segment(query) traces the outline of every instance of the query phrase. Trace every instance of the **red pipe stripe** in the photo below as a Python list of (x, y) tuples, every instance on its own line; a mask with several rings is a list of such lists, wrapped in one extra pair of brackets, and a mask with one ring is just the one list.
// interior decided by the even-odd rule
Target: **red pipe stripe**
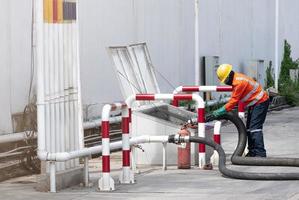
[(57, 23), (58, 21), (58, 4), (57, 0), (53, 0), (53, 23)]
[(204, 123), (205, 121), (205, 109), (203, 108), (198, 108), (198, 123)]
[(192, 100), (192, 94), (175, 94), (173, 98), (175, 100)]
[(182, 88), (182, 92), (195, 92), (199, 91), (199, 87), (197, 86), (183, 86)]
[(129, 167), (130, 165), (130, 150), (123, 150), (122, 152), (123, 160), (122, 158), (123, 162), (123, 167)]
[(205, 151), (205, 145), (200, 143), (198, 146), (200, 147), (198, 149), (200, 153), (204, 153)]
[(221, 139), (220, 135), (214, 135), (214, 142), (218, 144), (221, 144)]
[(129, 110), (129, 123), (133, 122), (132, 121), (132, 109), (131, 108), (127, 109)]
[(238, 112), (245, 112), (245, 103), (244, 103), (240, 101), (238, 105)]
[(180, 106), (179, 105), (179, 101), (177, 100), (173, 100), (173, 101), (172, 105), (176, 107)]
[(228, 92), (232, 91), (232, 87), (230, 86), (217, 86), (216, 89), (217, 92)]
[(109, 155), (106, 155), (102, 156), (102, 172), (108, 172), (109, 174), (110, 170), (110, 156)]
[(122, 133), (124, 134), (128, 134), (129, 132), (129, 117), (123, 117), (122, 120)]
[(140, 101), (149, 100), (155, 100), (155, 95), (153, 94), (136, 94), (136, 100), (142, 100)]
[(109, 121), (102, 121), (101, 127), (102, 137), (103, 138), (109, 138), (109, 132), (110, 128)]

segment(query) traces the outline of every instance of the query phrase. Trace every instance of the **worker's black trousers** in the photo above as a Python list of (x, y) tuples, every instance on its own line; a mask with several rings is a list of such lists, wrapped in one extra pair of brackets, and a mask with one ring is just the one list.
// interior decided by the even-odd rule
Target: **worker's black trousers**
[(255, 156), (266, 157), (266, 151), (264, 146), (263, 133), (263, 125), (265, 121), (269, 105), (269, 99), (259, 104), (249, 107), (248, 111), (246, 127), (247, 129), (248, 144), (248, 148), (249, 152), (247, 156), (251, 156), (253, 157)]

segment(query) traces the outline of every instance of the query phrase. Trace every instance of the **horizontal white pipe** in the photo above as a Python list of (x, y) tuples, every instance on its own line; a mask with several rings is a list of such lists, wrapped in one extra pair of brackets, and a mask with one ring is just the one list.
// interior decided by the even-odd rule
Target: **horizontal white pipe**
[[(38, 156), (40, 160), (50, 161), (63, 162), (72, 159), (76, 158), (89, 156), (93, 154), (102, 153), (102, 145), (98, 145), (98, 146), (91, 147), (78, 150), (74, 151), (68, 152), (51, 153), (44, 151), (38, 151)], [(135, 145), (143, 143), (164, 143), (168, 141), (168, 136), (153, 136), (146, 135), (137, 137), (130, 139), (130, 146)], [(122, 146), (122, 141), (120, 141), (116, 142), (110, 143), (110, 150), (120, 149)]]
[[(15, 142), (27, 139), (29, 137), (26, 134), (26, 132), (21, 132), (17, 133), (12, 133), (1, 135), (0, 136), (0, 144), (5, 143), (11, 142)], [(36, 134), (34, 134), (33, 137), (36, 138)]]
[(172, 100), (174, 96), (173, 94), (155, 94), (155, 100)]
[[(17, 133), (8, 133), (1, 135), (0, 136), (0, 144), (5, 143), (11, 142), (15, 142), (27, 139), (28, 138), (26, 134), (26, 132), (21, 132)], [(101, 119), (97, 119), (97, 120), (85, 122), (83, 124), (84, 130), (100, 127), (102, 121)], [(121, 116), (116, 116), (118, 117), (111, 117), (109, 120), (111, 125), (112, 124), (121, 122)], [(35, 138), (38, 136), (35, 134), (31, 137)]]

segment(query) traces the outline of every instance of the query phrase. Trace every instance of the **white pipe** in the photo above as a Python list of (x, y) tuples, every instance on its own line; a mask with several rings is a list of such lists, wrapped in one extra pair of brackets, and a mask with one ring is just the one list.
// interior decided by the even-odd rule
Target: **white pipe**
[(84, 158), (84, 183), (85, 187), (88, 187), (89, 185), (89, 157), (87, 156), (85, 157)]
[[(64, 120), (66, 125), (65, 126), (65, 131), (64, 129), (65, 137), (65, 144), (66, 150), (67, 152), (72, 150), (70, 144), (70, 126), (70, 118), (67, 116), (70, 116), (70, 111), (69, 107), (70, 101), (69, 103), (70, 98), (70, 94), (69, 89), (70, 88), (69, 81), (69, 59), (68, 55), (67, 46), (69, 45), (68, 42), (69, 35), (68, 34), (68, 26), (69, 25), (65, 24), (63, 26), (63, 35), (64, 41), (63, 39), (64, 53), (63, 57), (64, 59), (64, 89), (65, 101), (64, 105), (65, 111), (65, 116)], [(71, 162), (69, 161), (67, 162), (66, 163), (66, 167), (67, 169), (71, 168)]]
[[(59, 48), (59, 88), (60, 104), (59, 102), (60, 110), (60, 125), (61, 123), (60, 130), (61, 134), (60, 135), (60, 142), (61, 150), (62, 152), (66, 151), (65, 146), (65, 134), (64, 130), (65, 118), (65, 109), (64, 104), (65, 106), (64, 83), (64, 62), (63, 39), (64, 41), (63, 34), (63, 26), (65, 25), (57, 23), (58, 28), (58, 32)], [(66, 163), (64, 163), (62, 169), (63, 170), (67, 169), (66, 168)]]
[(46, 122), (50, 122), (50, 132), (49, 136), (50, 142), (50, 152), (52, 153), (56, 152), (56, 132), (55, 128), (57, 127), (56, 122), (55, 108), (55, 104), (53, 99), (55, 98), (55, 74), (54, 49), (54, 44), (53, 31), (54, 25), (50, 23), (49, 23), (45, 26), (49, 27), (48, 32), (48, 37), (49, 35), (48, 42), (48, 46), (44, 47), (49, 49), (49, 57), (48, 61), (49, 65), (49, 74), (44, 76), (49, 76), (49, 97), (48, 103), (50, 107), (50, 120), (46, 118)]
[(50, 162), (50, 192), (52, 193), (56, 193), (56, 171), (55, 162)]
[[(15, 142), (23, 140), (26, 140), (28, 137), (26, 132), (20, 132), (18, 133), (12, 133), (1, 135), (0, 136), (0, 144), (11, 142)], [(31, 137), (36, 138), (36, 134), (35, 134)]]
[[(41, 160), (50, 161), (63, 162), (72, 159), (82, 157), (90, 156), (94, 154), (97, 154), (102, 152), (102, 145), (98, 145), (93, 147), (85, 148), (78, 150), (67, 152), (52, 153), (44, 151), (39, 153), (39, 159)], [(145, 136), (141, 136), (135, 137), (130, 139), (130, 146), (139, 144), (144, 143), (164, 143), (168, 142), (168, 136), (155, 136), (143, 135)], [(122, 141), (120, 141), (116, 142), (110, 143), (110, 150), (120, 149), (122, 146)]]
[[(53, 40), (54, 60), (54, 79), (53, 77), (54, 83), (53, 82), (54, 88), (54, 96), (55, 100), (53, 100), (55, 104), (55, 119), (56, 123), (55, 128), (55, 144), (56, 144), (55, 148), (55, 152), (62, 152), (61, 139), (63, 132), (61, 132), (61, 127), (64, 125), (61, 123), (60, 114), (61, 112), (60, 105), (61, 100), (60, 99), (60, 54), (59, 49), (60, 51), (59, 44), (59, 25), (55, 23), (53, 25)], [(59, 171), (64, 170), (63, 163), (57, 163), (56, 166), (56, 171)]]
[[(219, 160), (219, 155), (217, 151), (215, 149), (211, 157), (210, 158), (210, 162), (211, 162), (213, 166), (218, 166)], [(220, 137), (221, 132), (221, 128), (222, 122), (220, 121), (216, 121), (214, 126), (214, 138), (215, 136), (216, 135), (218, 135), (219, 139)], [(221, 145), (221, 138), (220, 141), (219, 145)], [(217, 142), (215, 141), (215, 137), (214, 139), (214, 142)]]
[[(8, 133), (1, 135), (0, 136), (0, 144), (4, 143), (22, 141), (20, 140), (24, 140), (27, 138), (26, 133), (27, 132), (21, 132), (17, 133)], [(100, 126), (102, 121), (102, 119), (96, 119), (96, 120), (84, 122), (83, 125), (84, 130), (101, 127)], [(121, 116), (117, 116), (115, 117), (111, 117), (109, 120), (111, 125), (112, 124), (121, 122)], [(61, 129), (62, 129), (61, 132), (63, 133), (61, 139), (63, 141), (61, 141), (63, 148), (60, 150), (65, 151), (64, 146), (65, 141), (64, 130), (63, 132), (64, 128), (62, 125)], [(61, 114), (61, 124), (65, 124), (64, 121), (64, 111), (62, 111)], [(34, 133), (33, 138), (35, 138), (38, 136), (35, 134)], [(64, 101), (63, 98), (62, 101)], [(63, 106), (62, 104), (61, 106)]]
[(79, 123), (78, 121), (79, 129), (79, 145), (80, 149), (84, 148), (84, 131), (82, 122), (83, 122), (82, 104), (81, 87), (81, 83), (80, 68), (80, 64), (79, 39), (79, 12), (80, 2), (79, 0), (77, 1), (76, 12), (77, 17), (76, 26), (76, 31), (75, 35), (76, 41), (75, 39), (76, 45), (76, 54), (77, 70), (76, 72), (78, 83), (77, 89), (78, 93), (78, 112), (79, 118), (78, 116)]
[(278, 83), (279, 73), (278, 75), (279, 67), (279, 49), (279, 0), (275, 0), (275, 64), (274, 69), (275, 67), (275, 87), (278, 91)]
[[(72, 140), (73, 144), (73, 150), (79, 149), (79, 138), (78, 125), (78, 106), (77, 104), (78, 100), (77, 85), (76, 74), (77, 72), (76, 67), (77, 69), (76, 62), (77, 58), (74, 52), (76, 45), (74, 43), (74, 35), (75, 31), (74, 26), (75, 22), (71, 22), (70, 25), (70, 44), (69, 48), (71, 61), (70, 71), (70, 75), (71, 79), (70, 78), (70, 83), (72, 87), (72, 93), (71, 97), (72, 97), (71, 103), (72, 115), (71, 113), (72, 119), (72, 126), (73, 130), (71, 133)], [(74, 167), (80, 164), (78, 160), (73, 160)]]
[[(43, 73), (41, 78), (45, 79), (44, 80), (44, 96), (46, 104), (44, 105), (45, 113), (43, 113), (44, 116), (45, 130), (42, 131), (45, 131), (44, 135), (45, 135), (44, 139), (46, 144), (45, 149), (46, 151), (50, 151), (51, 141), (50, 137), (51, 138), (50, 134), (51, 130), (51, 123), (45, 123), (46, 121), (50, 122), (50, 106), (49, 102), (50, 96), (50, 80), (49, 73), (50, 75), (49, 62), (49, 27), (47, 24), (43, 23), (43, 30), (44, 31), (39, 34), (43, 34), (44, 41), (43, 46), (42, 45), (44, 51), (43, 53), (44, 73)], [(48, 173), (49, 171), (49, 163), (46, 163), (46, 169)], [(38, 8), (42, 10), (43, 10), (43, 6), (42, 8)], [(40, 134), (37, 136), (40, 137)], [(38, 119), (38, 123), (40, 123), (39, 121)], [(36, 58), (39, 59), (39, 58), (40, 57)]]
[(194, 57), (195, 65), (195, 85), (200, 85), (201, 83), (200, 73), (199, 56), (199, 0), (195, 0), (194, 8), (195, 13), (194, 24), (194, 33), (195, 43), (194, 41), (195, 47)]
[(167, 143), (165, 143), (167, 142), (163, 143), (163, 169), (164, 171), (167, 170)]
[[(74, 132), (76, 129), (75, 130), (74, 115), (74, 97), (73, 73), (73, 67), (72, 48), (72, 28), (71, 23), (67, 23), (69, 24), (66, 24), (67, 28), (67, 42), (66, 51), (68, 62), (68, 66), (67, 64), (68, 70), (68, 80), (69, 100), (69, 113), (70, 111), (69, 117), (70, 121), (69, 122), (69, 136), (70, 146), (70, 150), (73, 151), (75, 150), (75, 136)], [(75, 160), (70, 160), (71, 166), (70, 165), (71, 168), (75, 167)]]
[(38, 157), (42, 157), (44, 155), (45, 149), (45, 121), (44, 94), (44, 79), (43, 81), (44, 69), (43, 63), (44, 59), (43, 50), (43, 45), (42, 45), (44, 41), (43, 36), (43, 0), (36, 0), (36, 4), (35, 10), (36, 15), (35, 20), (36, 20), (37, 38), (36, 51), (37, 49), (37, 60), (36, 58), (37, 64), (37, 108), (38, 130)]

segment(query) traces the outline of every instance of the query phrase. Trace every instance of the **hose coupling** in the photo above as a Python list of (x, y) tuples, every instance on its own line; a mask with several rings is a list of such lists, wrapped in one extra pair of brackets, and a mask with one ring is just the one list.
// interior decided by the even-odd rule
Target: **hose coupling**
[(175, 135), (170, 135), (168, 141), (170, 143), (178, 144), (183, 143), (188, 143), (190, 139), (190, 136), (182, 136), (178, 134), (173, 134)]

